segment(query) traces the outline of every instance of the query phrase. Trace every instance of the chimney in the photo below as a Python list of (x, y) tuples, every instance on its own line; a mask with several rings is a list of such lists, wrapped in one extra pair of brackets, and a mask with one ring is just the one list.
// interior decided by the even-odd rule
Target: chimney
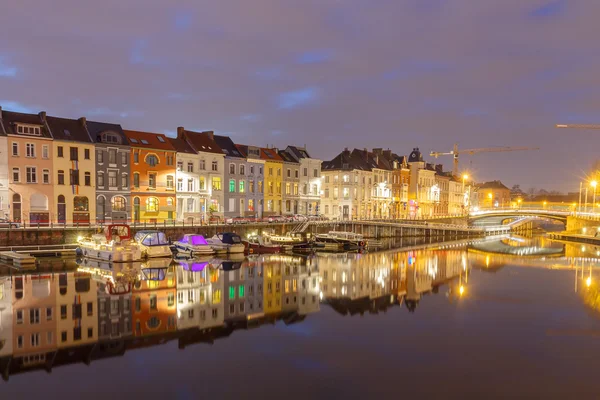
[(207, 135), (211, 140), (214, 140), (214, 131), (203, 131), (205, 132), (201, 132)]
[(38, 114), (39, 116), (45, 124), (46, 120), (46, 112), (44, 111), (42, 111)]
[(383, 151), (383, 155), (388, 158), (391, 158), (392, 157), (392, 153), (390, 149)]
[(77, 120), (81, 123), (81, 125), (85, 127), (86, 125), (86, 121), (87, 123), (86, 117), (82, 117)]
[(185, 129), (185, 128), (181, 126), (177, 128), (177, 137), (180, 138), (183, 136)]

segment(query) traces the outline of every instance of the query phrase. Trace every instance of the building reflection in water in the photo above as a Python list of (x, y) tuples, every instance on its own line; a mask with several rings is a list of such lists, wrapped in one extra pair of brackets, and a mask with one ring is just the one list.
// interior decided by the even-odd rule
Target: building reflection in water
[[(342, 315), (376, 314), (397, 306), (415, 312), (424, 296), (441, 292), (450, 302), (469, 295), (469, 268), (491, 269), (506, 256), (481, 252), (472, 246), (456, 245), (440, 245), (436, 248), (405, 251), (390, 250), (361, 254), (357, 253), (319, 254), (307, 256), (293, 255), (255, 255), (234, 260), (209, 259), (183, 260), (151, 260), (146, 262), (114, 264), (83, 260), (78, 262), (61, 260), (50, 261), (33, 272), (22, 272), (0, 266), (0, 370), (5, 380), (12, 374), (41, 369), (51, 370), (56, 366), (118, 356), (132, 349), (153, 346), (176, 340), (180, 348), (201, 343), (211, 343), (235, 332), (281, 321), (286, 324), (299, 323), (326, 304)], [(511, 240), (504, 245), (515, 245)]]

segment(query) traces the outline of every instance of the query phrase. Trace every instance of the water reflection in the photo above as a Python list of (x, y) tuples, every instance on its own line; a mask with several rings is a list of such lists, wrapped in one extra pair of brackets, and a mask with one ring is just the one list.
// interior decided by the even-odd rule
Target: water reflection
[(285, 324), (300, 323), (325, 305), (345, 316), (383, 313), (394, 307), (403, 307), (412, 312), (417, 311), (428, 294), (442, 294), (450, 303), (468, 298), (472, 270), (497, 271), (507, 265), (553, 268), (572, 268), (575, 272), (575, 289), (581, 291), (585, 304), (600, 311), (600, 290), (593, 272), (597, 266), (596, 249), (577, 249), (538, 238), (511, 237), (500, 240), (483, 240), (416, 247), (406, 250), (388, 250), (370, 253), (326, 253), (307, 256), (293, 255), (257, 255), (239, 259), (151, 260), (147, 262), (114, 264), (88, 260), (48, 259), (32, 272), (23, 272), (7, 267), (0, 267), (0, 371), (5, 379), (14, 374), (41, 369), (49, 371), (59, 365), (92, 361), (124, 354), (128, 350), (161, 344), (173, 340), (182, 348), (200, 343), (211, 343), (235, 332), (281, 321)]

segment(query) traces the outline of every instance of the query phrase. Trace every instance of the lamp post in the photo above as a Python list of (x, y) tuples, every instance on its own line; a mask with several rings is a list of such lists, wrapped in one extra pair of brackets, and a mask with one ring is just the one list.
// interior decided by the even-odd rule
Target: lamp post
[(587, 185), (585, 189), (584, 206), (584, 212), (588, 213), (587, 204), (588, 193), (588, 189)]
[(596, 195), (596, 189), (598, 182), (594, 180), (590, 183), (593, 188), (593, 198), (592, 209), (592, 213), (596, 212), (595, 211)]

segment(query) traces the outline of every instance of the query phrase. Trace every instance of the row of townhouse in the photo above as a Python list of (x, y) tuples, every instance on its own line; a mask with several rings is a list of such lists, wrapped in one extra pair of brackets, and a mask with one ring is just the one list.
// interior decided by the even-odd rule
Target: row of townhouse
[(426, 163), (418, 148), (413, 149), (409, 156), (400, 156), (389, 150), (375, 148), (370, 151), (355, 149), (351, 151), (347, 148), (331, 160), (322, 164), (322, 181), (321, 210), (325, 216), (336, 219), (393, 218), (409, 218), (451, 215), (459, 215), (465, 212), (468, 205), (466, 191), (470, 189), (461, 180), (442, 170), (442, 166)]
[(230, 137), (215, 135), (212, 131), (196, 132), (179, 127), (175, 139), (163, 134), (125, 130), (118, 124), (48, 116), (44, 111), (37, 114), (18, 113), (4, 110), (0, 107), (0, 177), (0, 217), (30, 224), (82, 224), (116, 222), (153, 222), (174, 221), (199, 222), (212, 216), (221, 217), (243, 215), (259, 216), (281, 214), (318, 214), (320, 207), (321, 161), (310, 156), (304, 147), (289, 146), (282, 150), (234, 143)]

